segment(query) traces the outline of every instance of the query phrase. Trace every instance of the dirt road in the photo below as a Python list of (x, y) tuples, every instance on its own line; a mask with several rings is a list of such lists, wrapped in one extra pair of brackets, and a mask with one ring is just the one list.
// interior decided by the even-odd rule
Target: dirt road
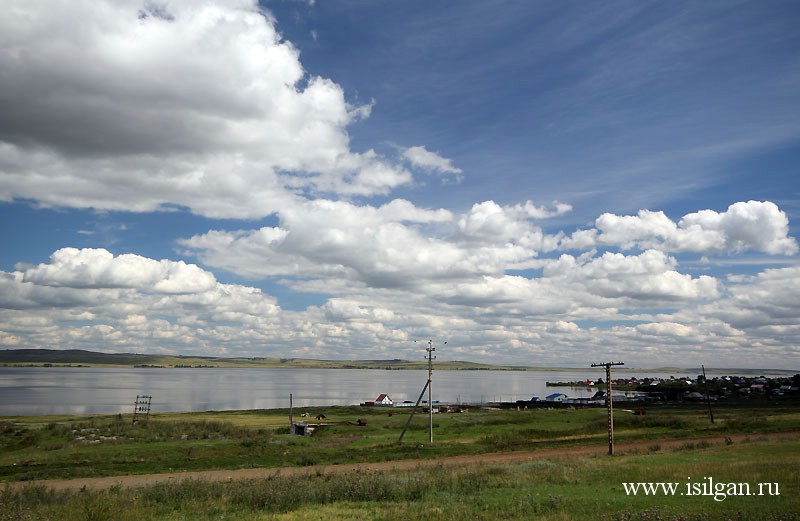
[[(95, 490), (108, 489), (115, 486), (124, 487), (141, 487), (159, 483), (193, 479), (213, 481), (241, 480), (263, 478), (271, 476), (292, 476), (321, 473), (375, 472), (396, 469), (401, 470), (432, 466), (456, 466), (521, 462), (569, 456), (604, 455), (609, 451), (606, 443), (559, 448), (551, 448), (532, 451), (521, 451), (458, 456), (430, 459), (399, 460), (382, 462), (292, 467), (200, 471), (71, 479), (45, 480), (9, 483), (5, 485), (14, 488), (30, 486), (43, 486), (56, 490), (79, 490), (83, 488)], [(615, 444), (616, 455), (639, 451), (645, 451), (657, 444), (662, 451), (700, 442), (715, 444), (740, 443), (748, 439), (754, 442), (772, 441), (800, 442), (800, 432), (751, 434), (640, 441)]]

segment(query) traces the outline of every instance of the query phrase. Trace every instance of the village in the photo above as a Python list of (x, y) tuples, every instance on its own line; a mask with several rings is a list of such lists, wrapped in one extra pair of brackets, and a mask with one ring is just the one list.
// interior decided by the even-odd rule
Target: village
[[(686, 377), (652, 378), (621, 377), (612, 380), (612, 400), (617, 401), (686, 401), (744, 399), (760, 397), (769, 399), (792, 398), (800, 398), (800, 373), (792, 376), (778, 377), (754, 376), (720, 376), (709, 378), (699, 375), (693, 379)], [(546, 386), (555, 387), (588, 388), (604, 388), (606, 384), (602, 379), (567, 382), (547, 382)], [(583, 402), (585, 399), (569, 399), (565, 393), (555, 393), (544, 398), (546, 401)], [(588, 402), (599, 401), (604, 404), (606, 394), (599, 390)]]
[[(606, 393), (598, 390), (592, 397), (569, 397), (566, 393), (556, 392), (543, 397), (533, 396), (528, 400), (517, 400), (513, 402), (456, 403), (446, 403), (434, 400), (434, 413), (455, 413), (468, 412), (470, 407), (499, 408), (520, 407), (525, 408), (529, 407), (544, 408), (558, 406), (604, 406)], [(363, 402), (359, 405), (366, 407), (386, 407), (390, 408), (405, 407), (414, 407), (415, 403), (410, 401), (394, 402), (388, 394), (381, 394), (376, 400)], [(617, 401), (658, 401), (658, 399), (637, 391), (621, 391), (612, 393), (612, 400)], [(428, 411), (427, 401), (423, 401), (421, 405), (424, 412)], [(582, 384), (576, 384), (578, 388)]]
[[(415, 407), (414, 401), (405, 400), (401, 402), (395, 402), (388, 394), (382, 393), (373, 401), (365, 401), (359, 405), (366, 407)], [(462, 412), (467, 412), (466, 404), (451, 404), (443, 403), (437, 400), (433, 400), (434, 409), (433, 413)], [(420, 402), (425, 412), (429, 409), (426, 399)]]
[[(653, 378), (621, 377), (612, 380), (612, 401), (617, 402), (639, 402), (652, 403), (665, 402), (734, 400), (739, 399), (762, 398), (771, 400), (800, 398), (800, 373), (792, 376), (780, 377), (752, 376), (720, 376), (712, 378), (704, 378), (701, 374), (693, 379), (686, 377)], [(547, 382), (547, 387), (555, 387), (589, 389), (598, 389), (591, 397), (571, 397), (565, 392), (555, 392), (542, 397), (533, 395), (529, 400), (518, 400), (514, 402), (491, 402), (478, 404), (452, 403), (445, 403), (433, 400), (434, 413), (465, 412), (469, 406), (493, 406), (498, 407), (521, 406), (532, 406), (545, 407), (558, 405), (587, 406), (604, 406), (606, 402), (606, 383), (601, 379), (565, 382)], [(414, 407), (415, 403), (409, 400), (395, 401), (386, 393), (382, 393), (375, 400), (365, 401), (359, 405), (367, 407)], [(422, 400), (421, 406), (427, 411), (427, 401)]]

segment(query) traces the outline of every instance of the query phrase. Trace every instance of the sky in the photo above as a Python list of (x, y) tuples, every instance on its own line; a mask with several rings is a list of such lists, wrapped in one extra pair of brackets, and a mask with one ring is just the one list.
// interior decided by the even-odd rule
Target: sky
[(329, 0), (69, 0), (9, 0), (0, 26), (0, 349), (42, 348), (185, 355), (339, 359), (422, 359), (429, 339), (440, 359), (534, 366), (586, 367), (595, 362), (620, 361), (631, 367), (800, 368), (800, 31), (800, 4), (793, 1), (576, 2), (467, 0), (457, 2)]

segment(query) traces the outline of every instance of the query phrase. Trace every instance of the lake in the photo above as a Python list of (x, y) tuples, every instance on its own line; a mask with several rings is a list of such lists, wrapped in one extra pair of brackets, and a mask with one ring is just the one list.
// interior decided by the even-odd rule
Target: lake
[[(314, 406), (351, 405), (374, 400), (379, 394), (386, 393), (396, 402), (407, 400), (416, 401), (427, 380), (427, 370), (397, 370), (260, 368), (156, 368), (0, 367), (0, 415), (105, 414), (132, 413), (137, 395), (152, 395), (152, 413), (288, 408), (290, 392), (295, 407)], [(590, 397), (595, 391), (589, 388), (547, 387), (546, 381), (577, 381), (604, 377), (604, 369), (596, 371), (434, 371), (432, 381), (433, 399), (445, 403), (477, 404), (490, 402), (528, 400), (533, 396), (544, 397), (555, 392), (563, 392), (571, 398)], [(695, 377), (696, 374), (676, 373), (662, 374), (625, 372), (625, 376)]]

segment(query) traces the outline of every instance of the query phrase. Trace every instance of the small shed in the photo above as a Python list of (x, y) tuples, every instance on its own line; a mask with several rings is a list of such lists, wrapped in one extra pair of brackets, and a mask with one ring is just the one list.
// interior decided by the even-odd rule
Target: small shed
[(393, 405), (393, 402), (391, 398), (390, 398), (388, 394), (380, 394), (376, 400), (375, 399), (375, 404), (378, 405)]
[(300, 422), (292, 422), (290, 428), (290, 435), (306, 436), (310, 436), (313, 432), (313, 428), (310, 428), (306, 423)]

